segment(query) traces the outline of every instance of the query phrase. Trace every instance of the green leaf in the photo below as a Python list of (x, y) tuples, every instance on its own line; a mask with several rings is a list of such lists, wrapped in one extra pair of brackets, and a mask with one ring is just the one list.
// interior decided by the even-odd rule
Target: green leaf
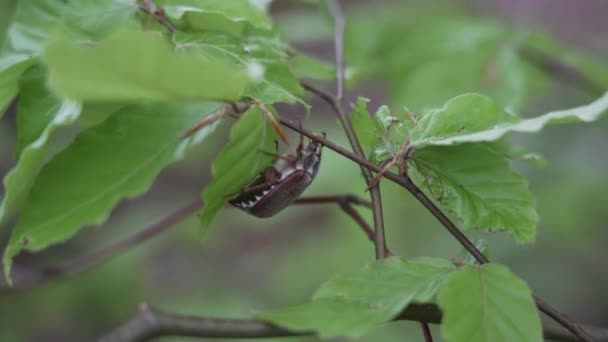
[(389, 108), (384, 105), (379, 107), (372, 119), (367, 109), (367, 99), (359, 98), (355, 110), (351, 115), (351, 120), (354, 128), (361, 141), (362, 146), (369, 160), (373, 162), (381, 161), (390, 158), (401, 149), (402, 145), (413, 125), (412, 119), (407, 113), (407, 109), (392, 114)]
[[(237, 26), (239, 30), (233, 32), (238, 33), (243, 27), (242, 23), (248, 23), (256, 28), (271, 29), (271, 23), (266, 11), (266, 6), (261, 4), (265, 1), (235, 0), (226, 1), (204, 0), (165, 0), (163, 6), (166, 13), (169, 17), (176, 19), (184, 19), (192, 28), (202, 30), (218, 29), (223, 30), (235, 30), (229, 26)], [(222, 19), (230, 22), (231, 25), (226, 24)]]
[(30, 1), (19, 1), (13, 17), (7, 32), (7, 38), (0, 54), (0, 70), (1, 70), (11, 65), (40, 55), (49, 37), (52, 33), (54, 29), (61, 20), (64, 4), (60, 2), (51, 0), (32, 0)]
[(519, 121), (520, 119), (514, 115), (506, 112), (501, 108), (489, 97), (479, 94), (463, 94), (452, 99), (447, 102), (444, 107), (430, 112), (424, 115), (418, 122), (418, 126), (413, 130), (410, 145), (416, 147), (430, 145), (435, 145), (434, 141), (442, 141), (457, 136), (461, 136), (493, 128), (499, 125), (514, 123)]
[(447, 275), (453, 270), (453, 264), (446, 260), (431, 258), (420, 258), (409, 261), (394, 257), (373, 263), (356, 272), (337, 276), (330, 280), (318, 290), (311, 301), (294, 307), (262, 313), (258, 316), (277, 325), (300, 331), (314, 331), (322, 337), (331, 337), (340, 335), (354, 337), (360, 336), (382, 323), (390, 320), (396, 316), (411, 302), (426, 302), (431, 300), (439, 289)]
[(4, 186), (5, 194), (0, 207), (0, 222), (17, 211), (26, 199), (37, 174), (45, 163), (46, 152), (52, 136), (58, 127), (72, 124), (80, 117), (81, 107), (78, 102), (70, 100), (61, 100), (50, 94), (46, 88), (46, 81), (41, 74), (41, 70), (33, 70), (25, 75), (21, 87), (21, 95), (17, 109), (18, 144), (17, 151), (18, 160), (16, 166), (4, 177)]
[(514, 275), (504, 266), (496, 264), (485, 264), (479, 267), (471, 266), (465, 266), (451, 274), (439, 292), (439, 304), (444, 314), (441, 326), (442, 335), (448, 342), (480, 342), (543, 341), (541, 322), (529, 288), (525, 283)]
[(136, 13), (140, 12), (133, 0), (105, 0), (101, 1), (79, 0), (71, 0), (66, 2), (63, 12), (63, 28), (69, 30), (69, 32), (84, 38), (93, 39), (97, 40), (106, 36), (118, 27), (124, 27), (129, 26), (135, 29), (142, 27), (141, 21), (137, 19)]
[(521, 160), (529, 163), (529, 164), (538, 168), (544, 168), (547, 164), (547, 162), (542, 155), (535, 153), (531, 152), (527, 149), (521, 146), (511, 145), (507, 143), (504, 139), (502, 139), (492, 142), (484, 143), (485, 146), (494, 153), (503, 156), (508, 159), (513, 160)]
[(242, 39), (238, 39), (222, 33), (210, 32), (197, 34), (175, 33), (174, 42), (177, 49), (196, 55), (207, 61), (229, 63), (239, 68), (243, 68), (249, 71), (253, 81), (245, 91), (244, 95), (255, 98), (264, 103), (271, 104), (277, 102), (293, 103), (298, 102), (307, 105), (301, 98), (303, 90), (289, 66), (288, 56), (280, 39), (275, 35), (249, 29)]
[(62, 3), (51, 0), (31, 0), (18, 2), (7, 30), (7, 36), (0, 50), (0, 116), (4, 113), (7, 106), (16, 95), (18, 90), (18, 83), (21, 76), (31, 65), (35, 63), (35, 58), (41, 53), (50, 33), (60, 20), (62, 13)]
[(304, 78), (330, 81), (335, 79), (336, 75), (335, 67), (328, 63), (307, 55), (296, 52), (295, 56), (291, 57), (289, 61), (294, 73), (298, 79), (304, 79)]
[(345, 40), (347, 59), (360, 78), (379, 75), (386, 80), (394, 103), (404, 105), (417, 112), (431, 108), (459, 94), (467, 92), (482, 92), (491, 96), (503, 107), (516, 110), (547, 84), (547, 77), (517, 53), (517, 45), (523, 34), (494, 22), (460, 15), (438, 13), (436, 9), (429, 11), (415, 11), (416, 18), (403, 19), (403, 10), (393, 9), (393, 13), (385, 13), (381, 24), (367, 13), (357, 20), (351, 20), (346, 32)]
[(351, 123), (355, 131), (366, 156), (369, 158), (373, 156), (372, 153), (378, 143), (379, 137), (375, 120), (373, 119), (368, 111), (367, 106), (369, 100), (360, 96), (357, 100), (355, 110), (351, 113), (350, 118)]
[[(483, 126), (475, 124), (474, 118), (485, 121), (483, 117), (487, 117), (491, 119), (488, 124), (497, 117), (494, 111), (488, 111), (483, 114), (479, 113), (475, 114), (473, 106), (467, 112), (466, 108), (460, 114), (456, 113), (444, 112), (447, 117), (454, 116), (449, 120), (444, 119), (439, 122), (441, 126), (439, 134), (417, 135), (416, 145), (452, 145), (473, 142), (477, 142), (496, 141), (511, 132), (521, 132), (530, 133), (537, 132), (549, 124), (555, 124), (585, 122), (592, 122), (598, 119), (608, 111), (608, 92), (601, 97), (590, 104), (564, 110), (550, 112), (534, 118), (519, 120), (496, 120), (496, 125), (486, 125), (485, 130)], [(443, 127), (442, 122), (460, 122), (461, 124), (474, 125), (472, 129), (467, 129), (461, 132), (455, 130), (456, 126)], [(467, 116), (470, 115), (473, 117), (469, 120)]]
[(34, 63), (30, 60), (24, 60), (17, 63), (13, 64), (2, 71), (0, 71), (0, 117), (4, 114), (7, 107), (13, 99), (18, 93), (18, 86), (19, 80), (24, 72)]
[(96, 101), (111, 101), (147, 99), (154, 100), (186, 100), (207, 99), (238, 100), (249, 82), (245, 72), (224, 63), (208, 61), (191, 54), (173, 52), (168, 45), (158, 33), (121, 30), (114, 33), (106, 39), (93, 46), (73, 43), (65, 37), (59, 37), (50, 44), (45, 52), (44, 59), (50, 69), (50, 84), (52, 88), (67, 97), (83, 100)]
[(458, 221), (464, 229), (477, 228), (486, 231), (502, 230), (510, 233), (519, 242), (530, 242), (534, 240), (538, 217), (536, 212), (534, 199), (528, 188), (526, 179), (512, 171), (507, 160), (502, 156), (495, 153), (482, 144), (464, 144), (450, 147), (429, 147), (414, 151), (409, 162), (408, 173), (419, 187), (423, 189), (432, 200), (449, 213), (454, 213)]
[(36, 251), (69, 238), (84, 226), (103, 223), (114, 206), (123, 198), (132, 198), (146, 191), (163, 168), (183, 158), (186, 152), (194, 145), (200, 143), (215, 129), (217, 122), (207, 126), (187, 139), (179, 140), (180, 135), (202, 118), (201, 114), (214, 112), (219, 106), (213, 103), (168, 104), (155, 103), (129, 106), (115, 113), (102, 123), (81, 133), (70, 146), (55, 156), (40, 172), (20, 213), (19, 221), (13, 232), (4, 256), (5, 272), (9, 275), (12, 258), (24, 249)]
[(255, 106), (247, 111), (232, 128), (230, 136), (230, 141), (222, 150), (214, 160), (212, 166), (213, 179), (205, 188), (203, 195), (204, 206), (200, 216), (202, 231), (205, 231), (217, 213), (221, 209), (231, 196), (237, 193), (244, 187), (254, 180), (264, 169), (272, 163), (274, 157), (266, 155), (262, 151), (271, 152), (275, 150), (276, 131), (259, 107)]

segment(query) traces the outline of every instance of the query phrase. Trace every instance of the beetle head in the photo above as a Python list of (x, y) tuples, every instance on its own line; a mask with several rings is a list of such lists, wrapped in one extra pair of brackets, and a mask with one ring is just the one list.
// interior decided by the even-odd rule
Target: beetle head
[(302, 152), (301, 160), (302, 168), (306, 170), (313, 178), (318, 171), (319, 165), (321, 160), (321, 156), (322, 144), (318, 141), (312, 140), (306, 148)]

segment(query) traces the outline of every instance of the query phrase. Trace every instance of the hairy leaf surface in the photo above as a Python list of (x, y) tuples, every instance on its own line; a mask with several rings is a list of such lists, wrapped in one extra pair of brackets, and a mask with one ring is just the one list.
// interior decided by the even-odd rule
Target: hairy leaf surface
[(271, 22), (266, 12), (266, 6), (257, 5), (255, 1), (245, 0), (218, 1), (210, 0), (165, 0), (163, 6), (164, 10), (169, 17), (176, 19), (183, 19), (191, 28), (201, 30), (219, 29), (228, 32), (237, 34), (241, 33), (246, 23), (258, 28), (265, 29), (271, 29)]
[(190, 147), (203, 141), (216, 127), (217, 122), (207, 126), (188, 138), (180, 141), (179, 136), (201, 118), (201, 114), (214, 112), (219, 106), (214, 103), (169, 104), (155, 103), (130, 106), (118, 111), (104, 122), (81, 133), (70, 146), (55, 156), (40, 172), (20, 213), (19, 221), (13, 232), (4, 256), (5, 272), (9, 273), (13, 257), (24, 249), (36, 251), (69, 238), (84, 226), (103, 223), (112, 209), (121, 199), (134, 197), (146, 191), (163, 168), (183, 158)]
[(121, 30), (92, 46), (75, 43), (64, 37), (57, 38), (46, 49), (44, 59), (50, 70), (50, 86), (58, 92), (71, 98), (93, 101), (112, 101), (145, 99), (152, 100), (238, 100), (249, 82), (247, 74), (241, 69), (232, 67), (226, 63), (208, 61), (191, 54), (172, 52), (170, 47), (158, 33)]
[[(465, 143), (495, 141), (500, 139), (507, 134), (513, 132), (533, 133), (542, 130), (546, 125), (555, 124), (585, 122), (592, 122), (598, 119), (608, 111), (608, 92), (601, 97), (589, 104), (569, 109), (550, 112), (530, 119), (518, 119), (508, 116), (501, 116), (497, 111), (490, 108), (483, 109), (480, 104), (489, 100), (478, 95), (463, 95), (452, 100), (441, 110), (430, 113), (424, 123), (436, 121), (437, 125), (434, 131), (427, 125), (422, 125), (421, 134), (415, 134), (416, 139), (412, 142), (416, 145), (452, 145)], [(462, 110), (454, 111), (454, 101), (462, 102), (463, 97), (471, 101), (468, 107), (464, 106)], [(462, 131), (459, 127), (465, 127)]]
[(349, 274), (339, 275), (331, 279), (317, 291), (311, 301), (297, 306), (263, 313), (258, 316), (280, 326), (299, 331), (314, 331), (323, 337), (343, 336), (356, 337), (361, 336), (373, 328), (395, 317), (408, 305), (413, 302), (427, 302), (431, 300), (442, 285), (445, 278), (454, 267), (448, 260), (429, 258), (420, 258), (409, 261), (394, 257), (369, 264), (358, 271)]
[(444, 314), (441, 326), (441, 333), (447, 342), (480, 342), (543, 341), (541, 322), (529, 288), (525, 283), (514, 275), (504, 266), (496, 264), (487, 264), (480, 266), (464, 266), (450, 275), (441, 289), (438, 297), (440, 306)]
[(206, 32), (198, 34), (176, 33), (174, 43), (178, 49), (195, 55), (207, 61), (228, 63), (237, 68), (247, 69), (252, 80), (251, 84), (244, 90), (244, 95), (254, 98), (269, 104), (277, 102), (293, 103), (298, 102), (306, 104), (301, 98), (303, 91), (289, 65), (288, 55), (284, 48), (283, 44), (276, 35), (261, 31), (249, 30), (242, 38), (238, 39), (226, 34), (214, 32)]
[(521, 242), (530, 242), (534, 240), (538, 217), (536, 212), (534, 199), (528, 188), (526, 179), (511, 170), (508, 160), (482, 145), (476, 144), (465, 144), (451, 147), (430, 147), (416, 151), (409, 163), (408, 173), (419, 187), (425, 191), (433, 201), (449, 213), (453, 213), (464, 229), (476, 228), (487, 231), (502, 230), (508, 232)]
[(17, 165), (4, 177), (4, 188), (5, 194), (0, 207), (0, 222), (17, 211), (26, 199), (30, 188), (35, 178), (45, 161), (44, 157), (52, 135), (58, 127), (72, 124), (80, 117), (81, 106), (78, 102), (70, 100), (62, 100), (49, 93), (46, 88), (44, 76), (39, 69), (28, 72), (21, 83), (21, 95), (17, 109), (18, 144), (16, 154), (18, 158)]

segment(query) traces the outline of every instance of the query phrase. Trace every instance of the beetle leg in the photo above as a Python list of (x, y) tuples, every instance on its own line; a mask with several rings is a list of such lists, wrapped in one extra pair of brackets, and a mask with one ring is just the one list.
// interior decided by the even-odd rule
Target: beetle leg
[(265, 179), (267, 184), (276, 184), (281, 177), (281, 174), (273, 167), (268, 167), (264, 172)]
[(304, 143), (303, 141), (304, 137), (302, 133), (303, 128), (302, 126), (302, 122), (300, 119), (299, 123), (300, 133), (300, 138), (299, 143), (296, 149), (296, 154), (299, 158), (300, 157), (302, 156), (303, 144)]
[(268, 152), (263, 150), (259, 150), (260, 153), (262, 153), (266, 155), (272, 156), (278, 159), (281, 159), (291, 164), (295, 164), (297, 162), (297, 158), (294, 157), (290, 155), (280, 155), (276, 153)]
[(266, 182), (241, 189), (237, 194), (241, 194), (243, 193), (255, 191), (267, 187), (276, 183), (276, 179), (275, 181), (266, 181)]

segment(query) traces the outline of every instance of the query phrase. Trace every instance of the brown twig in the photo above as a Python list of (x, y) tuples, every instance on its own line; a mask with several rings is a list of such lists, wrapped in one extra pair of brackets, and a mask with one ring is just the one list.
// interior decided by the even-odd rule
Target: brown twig
[(338, 101), (341, 101), (343, 97), (344, 81), (344, 71), (345, 67), (344, 62), (344, 30), (345, 20), (338, 0), (329, 0), (328, 4), (334, 23), (334, 43), (336, 66), (337, 88), (337, 96)]
[(196, 200), (178, 209), (166, 216), (136, 232), (120, 240), (110, 244), (90, 254), (86, 254), (75, 258), (57, 266), (51, 267), (47, 267), (41, 270), (29, 274), (23, 279), (18, 279), (12, 287), (0, 287), (0, 294), (10, 293), (35, 287), (41, 286), (53, 280), (74, 275), (89, 269), (106, 261), (126, 251), (132, 247), (136, 246), (165, 231), (186, 217), (193, 213), (202, 206), (202, 200)]
[(431, 331), (428, 323), (426, 322), (421, 322), (420, 324), (422, 329), (425, 342), (433, 342), (433, 339)]
[[(352, 204), (362, 205), (372, 209), (372, 203), (354, 195), (348, 195), (321, 196), (311, 197), (307, 197), (301, 198), (295, 201), (294, 204), (316, 204), (337, 203), (343, 211), (355, 221), (363, 231), (371, 242), (374, 243), (375, 235), (373, 230), (355, 209)], [(391, 256), (394, 255), (386, 246), (384, 247), (387, 252), (387, 256)]]
[[(157, 337), (168, 336), (206, 337), (213, 338), (249, 338), (278, 337), (314, 335), (310, 332), (297, 332), (276, 326), (264, 321), (255, 319), (225, 319), (198, 317), (166, 313), (153, 308), (146, 304), (142, 304), (134, 316), (99, 339), (100, 342), (122, 342), (143, 341)], [(442, 313), (435, 304), (411, 304), (394, 320), (406, 320), (437, 324), (441, 322)], [(549, 339), (557, 341), (576, 341), (573, 337), (554, 327), (545, 327), (543, 331), (544, 336)], [(597, 341), (608, 341), (608, 329), (591, 328)]]
[[(460, 230), (411, 180), (407, 175), (400, 175), (390, 172), (385, 172), (384, 177), (400, 185), (409, 191), (432, 215), (436, 217), (454, 238), (481, 264), (488, 263), (489, 260)], [(330, 141), (325, 138), (316, 136), (311, 132), (300, 128), (292, 122), (284, 120), (280, 122), (287, 127), (311, 138), (315, 137), (320, 143), (349, 159), (366, 168), (375, 172), (380, 172), (381, 168), (358, 156)], [(534, 297), (537, 307), (543, 312), (570, 331), (582, 341), (593, 341), (589, 336), (577, 323), (548, 305), (537, 297)]]
[(155, 17), (157, 21), (166, 27), (172, 32), (176, 32), (177, 30), (176, 26), (168, 19), (164, 13), (163, 9), (155, 4), (153, 0), (143, 0), (138, 4), (138, 8), (143, 12), (151, 15)]
[[(323, 97), (333, 108), (341, 123), (353, 150), (356, 155), (364, 159), (365, 156), (357, 137), (351, 124), (342, 107), (342, 101), (344, 85), (344, 26), (345, 20), (338, 0), (330, 0), (328, 4), (334, 21), (334, 39), (337, 80), (337, 97), (331, 96)], [(370, 192), (372, 203), (374, 226), (374, 238), (375, 254), (377, 259), (387, 257), (386, 245), (384, 229), (384, 222), (380, 190), (380, 186), (371, 187)], [(373, 180), (373, 176), (368, 169), (361, 167), (368, 188)], [(304, 88), (315, 93), (316, 88), (309, 85), (303, 84)], [(316, 94), (324, 93), (322, 91)]]

